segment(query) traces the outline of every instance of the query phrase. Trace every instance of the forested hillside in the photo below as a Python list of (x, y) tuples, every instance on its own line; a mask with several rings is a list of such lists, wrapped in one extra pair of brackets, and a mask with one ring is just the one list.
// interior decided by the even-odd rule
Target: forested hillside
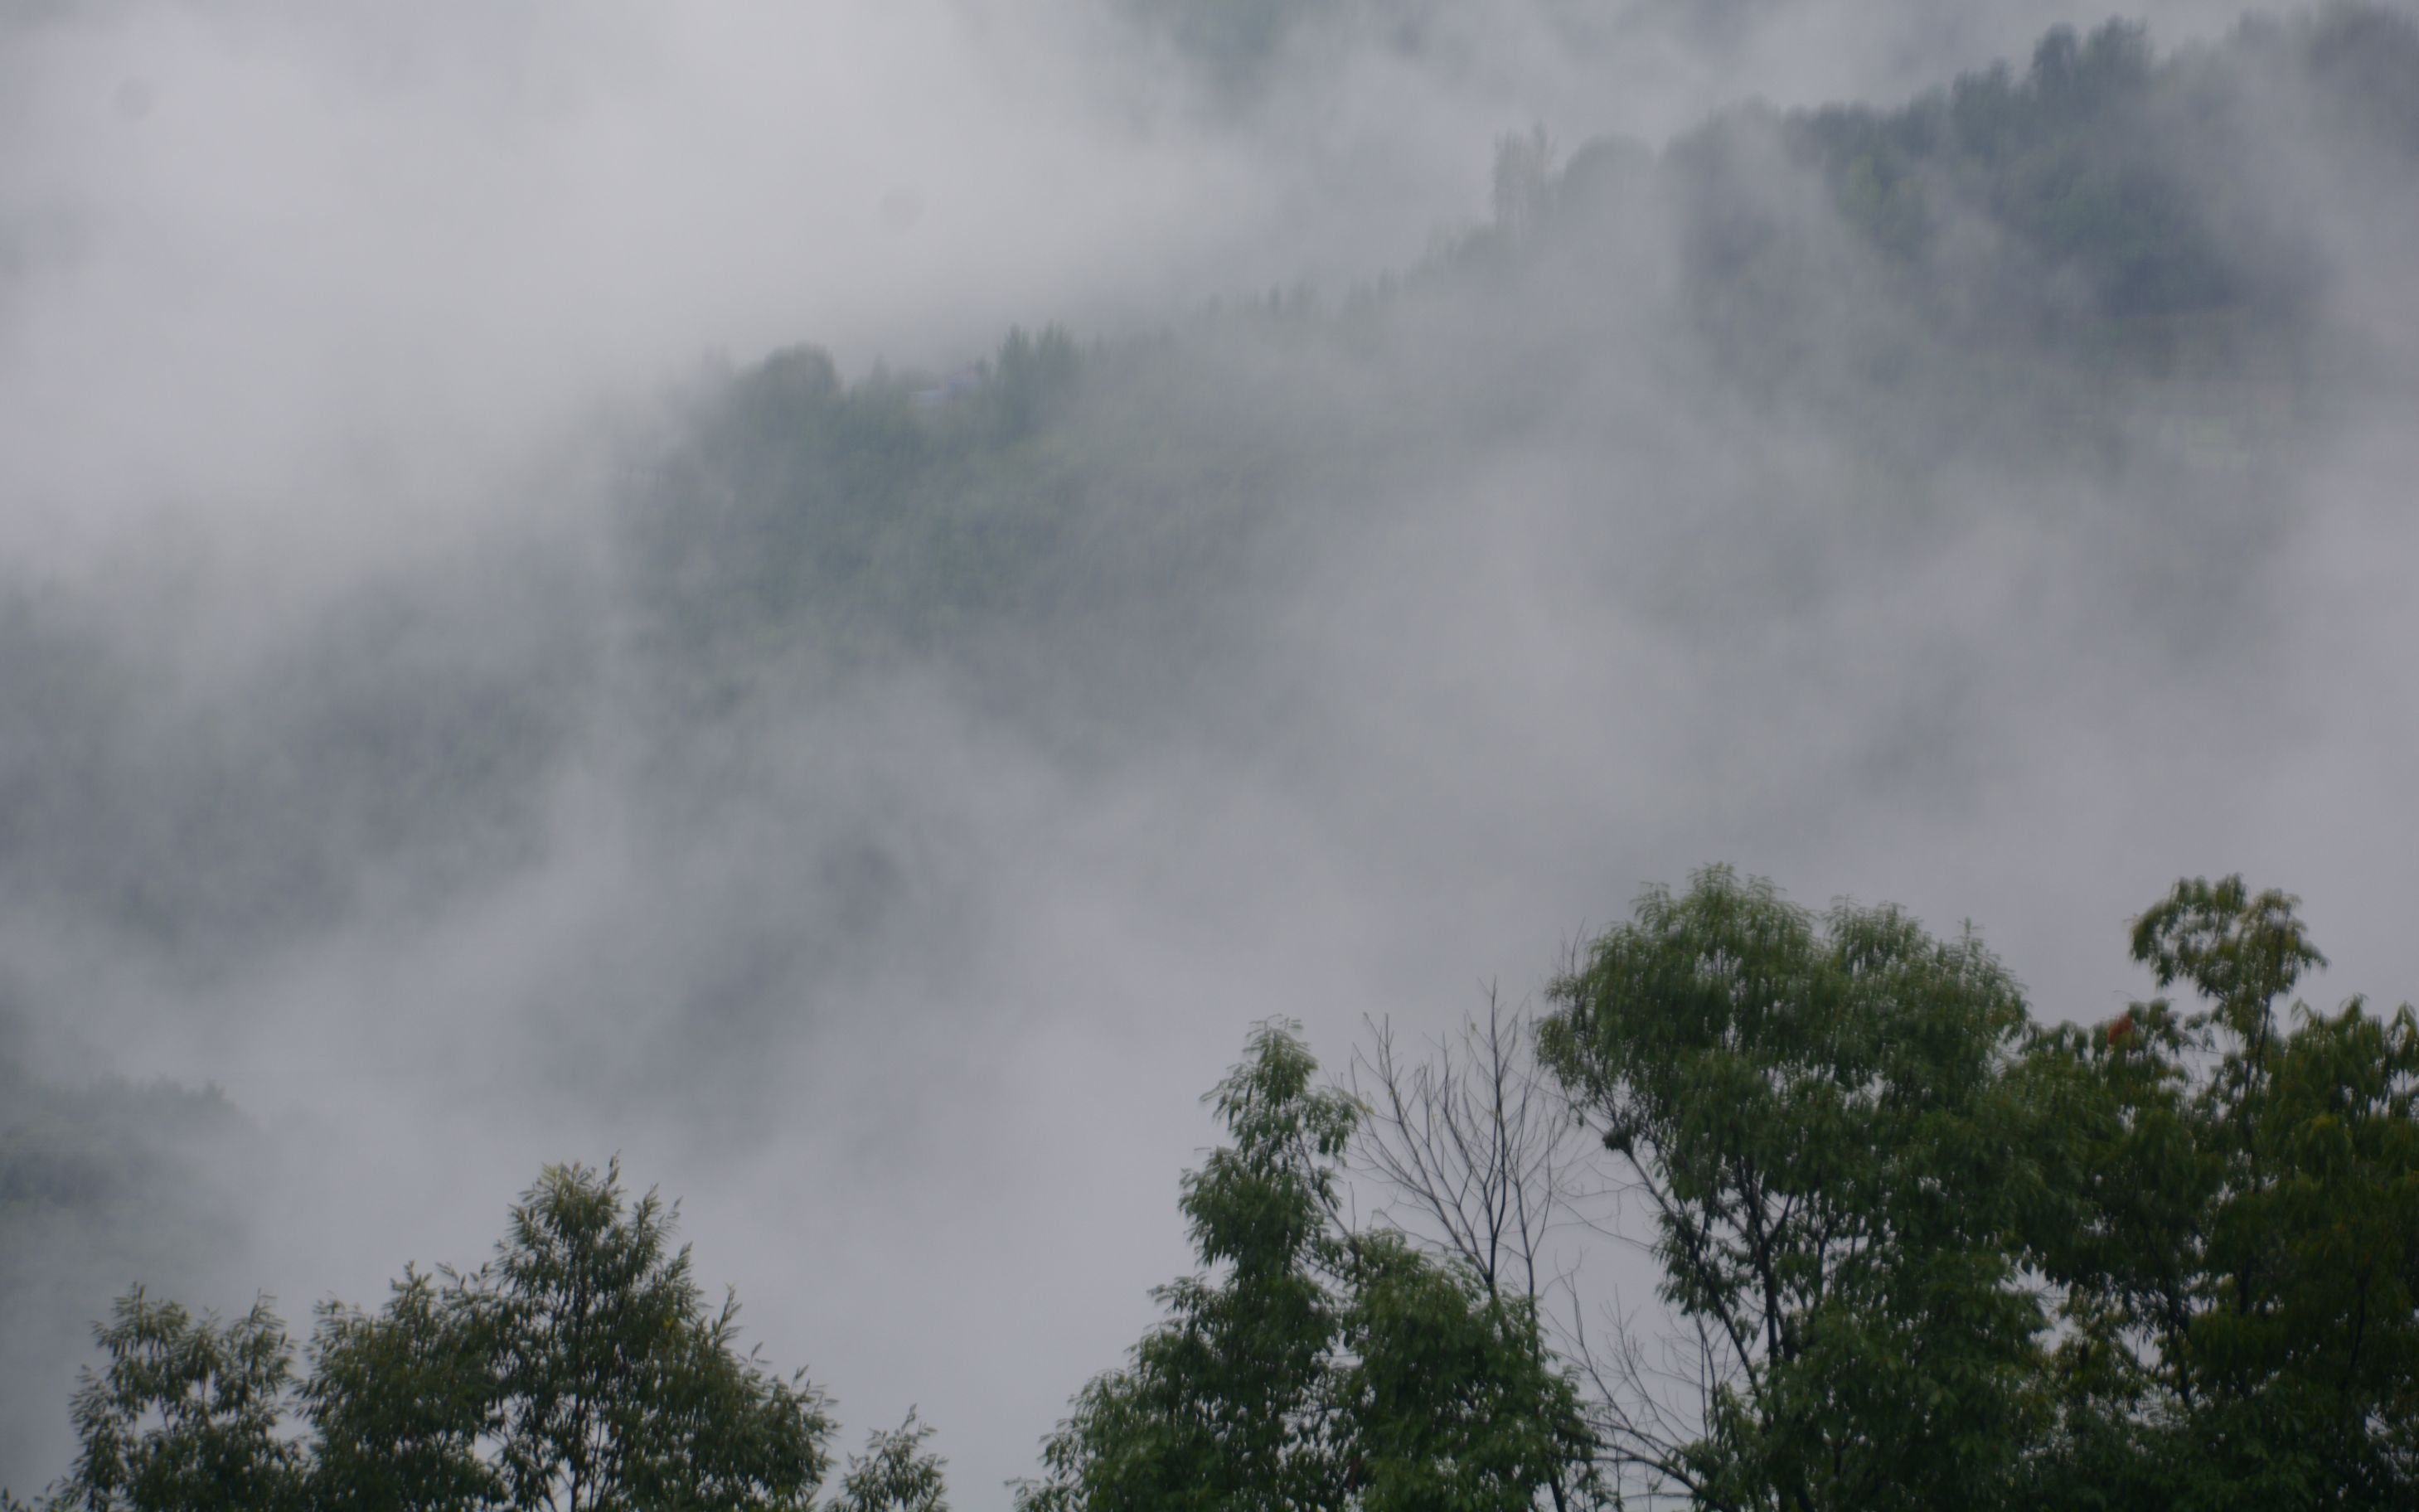
[[(2138, 26), (2050, 34), (2023, 70), (1995, 67), (1903, 106), (1727, 115), (1656, 153), (1623, 141), (1584, 142), (1564, 157), (1544, 134), (1507, 137), (1499, 150), (1492, 223), (1382, 285), (1329, 295), (1283, 289), (1155, 338), (1079, 347), (1065, 332), (1016, 335), (968, 380), (879, 376), (851, 385), (812, 347), (788, 353), (709, 389), (672, 457), (638, 490), (632, 568), (667, 656), (736, 667), (763, 640), (820, 655), (988, 647), (1002, 625), (1037, 635), (1074, 619), (1053, 654), (1097, 644), (1098, 616), (1171, 616), (1158, 636), (1193, 634), (1264, 548), (1282, 567), (1284, 531), (1383, 515), (1420, 458), (1632, 424), (1634, 400), (1590, 390), (1606, 347), (1648, 342), (1680, 382), (1714, 373), (1713, 404), (1840, 426), (1873, 467), (1861, 482), (1893, 528), (1921, 529), (1946, 470), (2017, 455), (2089, 477), (2127, 469), (2207, 495), (2193, 507), (2222, 513), (2364, 382), (2361, 332), (2329, 328), (2321, 312), (2352, 251), (2295, 212), (2294, 179), (2330, 173), (2373, 195), (2410, 193), (2419, 177), (2419, 32), (2394, 12), (2339, 7), (2288, 22), (2247, 22), (2227, 42), (2156, 58)], [(2315, 116), (2321, 137), (2287, 137)]]
[(216, 1174), (223, 1162), (243, 1154), (253, 1136), (241, 1115), (215, 1088), (198, 1091), (162, 1083), (141, 1087), (113, 1078), (62, 1083), (36, 1076), (22, 1062), (23, 1028), (12, 1013), (0, 1009), (0, 1315), (8, 1320), (0, 1364), (13, 1378), (56, 1380), (56, 1362), (81, 1355), (89, 1344), (92, 1292), (141, 1275), (168, 1289), (194, 1286), (217, 1264), (242, 1252), (241, 1226)]
[[(1902, 843), (1985, 900), (2218, 864), (2140, 853), (2127, 824), (2227, 856), (2308, 822), (2365, 846), (2403, 816), (2319, 756), (2335, 717), (2398, 753), (2405, 692), (2364, 660), (2353, 698), (2310, 671), (2394, 639), (2295, 617), (2397, 596), (2396, 555), (2357, 532), (2399, 512), (2395, 437), (2415, 380), (2408, 224), (2419, 198), (2419, 29), (2406, 8), (2336, 2), (2175, 44), (2120, 19), (1898, 100), (1726, 108), (1665, 142), (1508, 131), (1460, 219), (1371, 277), (1247, 290), (1101, 330), (1040, 307), (960, 362), (892, 365), (796, 331), (609, 403), (458, 536), (395, 509), (376, 526), (408, 546), (313, 579), (316, 539), (206, 547), (163, 527), (77, 579), (0, 562), (0, 1479), (23, 1494), (63, 1470), (75, 1367), (109, 1299), (248, 1296), (285, 1241), (257, 1213), (383, 1209), (382, 1171), (478, 1169), (556, 1137), (598, 1165), (626, 1139), (785, 1182), (772, 1132), (804, 1126), (871, 1188), (959, 1159), (963, 1190), (1028, 1219), (1034, 1267), (1081, 1278), (1132, 1254), (1063, 1255), (1065, 1211), (1006, 1186), (1005, 1087), (1090, 1116), (1109, 1044), (1190, 1088), (1201, 1043), (1264, 1018), (1386, 1016), (1412, 983), (1493, 971), (1455, 954), (1471, 939), (1569, 938), (1644, 875), (1745, 850), (1862, 887)], [(1270, 1026), (1213, 1098), (1226, 1142), (1181, 1188), (1201, 1274), (1154, 1293), (1163, 1319), (1107, 1376), (1055, 1359), (1002, 1399), (1073, 1402), (1019, 1495), (1026, 1507), (1600, 1505), (1626, 1488), (1714, 1507), (2396, 1505), (2413, 1485), (2410, 1019), (2296, 1009), (2306, 945), (2287, 900), (2185, 888), (2136, 937), (2137, 960), (2207, 1005), (2107, 1007), (2021, 992), (1997, 960), (1889, 911), (1809, 915), (1720, 871), (1650, 902), (1560, 978), (1518, 1075), (1607, 1163), (1672, 1199), (1637, 1229), (1699, 1394), (1641, 1397), (1668, 1361), (1583, 1349), (1578, 1303), (1424, 1227), (1360, 1222), (1339, 1192), (1385, 1186), (1383, 1106), (1317, 1081), (1302, 1035)], [(312, 1338), (136, 1300), (118, 1313), (75, 1430), (174, 1461), (153, 1364), (275, 1348), (245, 1462), (297, 1505), (417, 1444), (463, 1506), (534, 1505), (544, 1473), (502, 1474), (529, 1396), (483, 1326), (545, 1312), (489, 1273), (411, 1273), (384, 1311), (327, 1311)], [(1363, 47), (1450, 57), (1458, 33), (1427, 0), (1296, 6), (1124, 0), (1103, 8), (1242, 116), (1280, 70)], [(824, 1399), (743, 1359), (682, 1268), (665, 1293), (699, 1381), (768, 1417), (732, 1504), (799, 1506), (840, 1480)], [(174, 1069), (213, 1056), (331, 1130), (394, 1066), (395, 1103), (275, 1167), (250, 1102)], [(1751, 945), (1823, 1026), (1886, 1010), (1844, 1040), (1692, 991), (1690, 971)], [(938, 1508), (937, 1470), (917, 1421), (869, 1443), (849, 1505)], [(385, 1355), (429, 1347), (458, 1369), (445, 1424), (379, 1419)], [(607, 1227), (628, 1219), (615, 1178), (567, 1165), (524, 1194), (502, 1264), (571, 1196)], [(69, 1488), (92, 1508), (200, 1504), (100, 1458)], [(865, 1208), (765, 1240), (825, 1264), (895, 1194), (848, 1190)], [(1319, 1011), (1269, 999), (1271, 978), (1360, 949), (1378, 964), (1297, 987)], [(2047, 823), (2105, 848), (2001, 866)], [(2100, 958), (2060, 923), (2031, 934), (2032, 962)], [(933, 1286), (926, 1272), (859, 1263), (865, 1285)], [(1741, 1192), (1738, 1157), (1797, 1195)], [(840, 1305), (802, 1287), (784, 1324)], [(1623, 1017), (1636, 983), (1671, 1021)]]

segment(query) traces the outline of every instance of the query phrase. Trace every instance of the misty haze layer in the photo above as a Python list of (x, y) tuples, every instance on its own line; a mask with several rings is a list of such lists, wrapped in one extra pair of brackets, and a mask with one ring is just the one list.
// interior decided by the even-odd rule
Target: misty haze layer
[(1259, 1017), (1298, 1016), (1334, 1062), (1367, 1016), (1441, 1027), (1495, 981), (1518, 997), (1640, 888), (1707, 861), (1980, 924), (2049, 1019), (2100, 1015), (2141, 985), (2119, 970), (2124, 920), (2178, 873), (2237, 872), (2302, 892), (2345, 984), (2409, 983), (2411, 672), (2419, 49), (2403, 6), (2237, 23), (2231, 8), (2165, 7), (2146, 35), (2081, 8), (1502, 0), (711, 8), (433, 6), (365, 21), (259, 3), (18, 8), (0, 29), (0, 1482), (25, 1490), (61, 1470), (88, 1321), (131, 1283), (216, 1307), (374, 1299), (407, 1260), (475, 1262), (541, 1161), (609, 1157), (680, 1197), (707, 1284), (733, 1283), (771, 1359), (808, 1365), (860, 1426), (921, 1404), (968, 1506), (997, 1505), (1071, 1390), (1130, 1339), (1182, 1256), (1171, 1182), (1210, 1127), (1194, 1102)]

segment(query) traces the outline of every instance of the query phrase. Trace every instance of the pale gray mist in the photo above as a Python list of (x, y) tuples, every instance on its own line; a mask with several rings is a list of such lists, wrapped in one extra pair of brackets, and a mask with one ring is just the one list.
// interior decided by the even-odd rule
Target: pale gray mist
[[(2413, 932), (2419, 440), (2419, 193), (2395, 200), (2307, 100), (2274, 99), (2227, 174), (2242, 231), (2318, 261), (2307, 402), (2116, 382), (2084, 395), (2049, 358), (1975, 346), (1904, 309), (1799, 167), (1749, 147), (1732, 165), (1824, 287), (1796, 365), (1742, 364), (1691, 315), (1692, 245), (1653, 158), (1720, 111), (1905, 100), (2111, 13), (2081, 0), (1337, 0), (1216, 52), (1155, 0), (845, 0), (788, 4), (23, 0), (0, 8), (0, 1099), (15, 1149), (69, 1149), (116, 1194), (104, 1217), (58, 1218), (44, 1192), (0, 1192), (13, 1269), (0, 1275), (0, 1483), (28, 1492), (63, 1470), (88, 1322), (131, 1283), (220, 1309), (377, 1299), (407, 1261), (475, 1263), (544, 1161), (609, 1159), (679, 1199), (704, 1282), (736, 1287), (753, 1341), (836, 1394), (847, 1441), (919, 1405), (964, 1508), (1000, 1507), (1071, 1395), (1155, 1316), (1147, 1289), (1186, 1268), (1175, 1183), (1213, 1133), (1198, 1102), (1261, 1017), (1295, 1017), (1338, 1070), (1369, 1017), (1436, 1033), (1500, 990), (1518, 1000), (1646, 886), (1727, 860), (1815, 903), (1843, 893), (1981, 928), (2049, 1018), (2099, 1018), (2149, 985), (2124, 963), (2125, 921), (2180, 874), (2233, 872), (2294, 891), (2334, 965), (2319, 994), (2419, 989)], [(747, 526), (784, 452), (733, 396), (899, 374), (931, 386), (1053, 322), (1098, 371), (1003, 490), (1058, 513), (1048, 566), (1005, 589), (932, 540), (832, 559), (864, 600), (761, 626), (743, 532), (708, 562), (689, 532)], [(1611, 208), (1577, 252), (1527, 249), (1498, 144), (1540, 127), (1552, 170), (1592, 150)], [(2130, 7), (2160, 54), (2231, 33), (2240, 0)], [(1976, 309), (2027, 272), (1980, 224), (1963, 229)], [(1891, 373), (1990, 370), (1988, 405)], [(1508, 253), (1484, 268), (1453, 257), (1482, 233)]]

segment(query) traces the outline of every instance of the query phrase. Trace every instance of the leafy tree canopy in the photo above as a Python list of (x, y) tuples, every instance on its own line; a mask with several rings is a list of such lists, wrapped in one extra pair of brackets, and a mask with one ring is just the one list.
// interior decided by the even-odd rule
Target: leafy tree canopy
[(2055, 1377), (2062, 1415), (2048, 1462), (2074, 1484), (2101, 1487), (2102, 1504), (2242, 1508), (2288, 1504), (2406, 1505), (2419, 1491), (2419, 1024), (2409, 1007), (2380, 1016), (2355, 997), (2332, 1014), (2285, 1001), (2304, 973), (2324, 964), (2286, 895), (2228, 879), (2184, 881), (2136, 923), (2132, 949), (2163, 987), (2189, 986), (2199, 1009), (2153, 998), (2093, 1027), (2064, 1026), (2038, 1035), (2026, 1071), (2049, 1134), (2059, 1202), (2033, 1246), (2034, 1264), (2064, 1288)]
[(1360, 1111), (1345, 1092), (1315, 1085), (1316, 1064), (1292, 1026), (1270, 1022), (1254, 1032), (1248, 1057), (1210, 1095), (1232, 1139), (1184, 1180), (1181, 1204), (1207, 1273), (1159, 1288), (1169, 1319), (1136, 1345), (1128, 1366), (1092, 1381), (1044, 1450), (1045, 1477), (1022, 1488), (1018, 1504), (1028, 1512), (1121, 1512), (1125, 1509), (1526, 1508), (1570, 1479), (1583, 1445), (1574, 1387), (1538, 1347), (1535, 1317), (1520, 1301), (1493, 1295), (1465, 1266), (1430, 1259), (1393, 1234), (1356, 1235), (1340, 1220), (1335, 1181)]
[(1644, 1201), (1678, 1334), (1660, 1377), (1620, 1350), (1588, 1362), (1599, 1458), (1655, 1489), (1707, 1507), (1831, 1509), (1954, 1505), (2234, 1509), (2285, 1505), (2406, 1506), (2419, 1491), (2419, 1024), (2409, 1008), (2380, 1017), (2355, 998), (2332, 1015), (2283, 1001), (2321, 958), (2288, 896), (2229, 879), (2183, 881), (2135, 924), (2133, 952), (2163, 987), (2190, 986), (2198, 1010), (2154, 998), (2096, 1026), (2030, 1025), (2013, 982), (1971, 933), (1941, 942), (1893, 908), (1802, 911), (1767, 885), (1713, 868), (1680, 894), (1656, 889), (1555, 984), (1539, 1042), (1545, 1066)]
[(1699, 1440), (1674, 1448), (1666, 1466), (1710, 1504), (1860, 1508), (1999, 1505), (2031, 1412), (2026, 1394), (2044, 1320), (2011, 1244), (2034, 1179), (2023, 1157), (2025, 1115), (2004, 1079), (2027, 1024), (2016, 985), (1973, 935), (1939, 942), (1899, 911), (1839, 905), (1820, 918), (1788, 903), (1769, 885), (1710, 869), (1684, 894), (1650, 891), (1631, 923), (1606, 935), (1551, 991), (1556, 1011), (1541, 1026), (1544, 1061), (1635, 1180), (1653, 1216), (1665, 1300), (1701, 1335), (1709, 1393)]
[(108, 1363), (88, 1374), (73, 1406), (84, 1454), (49, 1505), (82, 1512), (162, 1512), (196, 1508), (549, 1509), (553, 1512), (794, 1510), (809, 1506), (827, 1469), (827, 1401), (802, 1375), (779, 1378), (736, 1349), (736, 1302), (708, 1307), (693, 1277), (688, 1250), (672, 1246), (672, 1211), (653, 1193), (629, 1201), (617, 1168), (550, 1166), (512, 1210), (509, 1230), (489, 1263), (472, 1273), (408, 1272), (378, 1312), (323, 1306), (298, 1380), (291, 1341), (265, 1303), (229, 1324), (133, 1294), (97, 1335)]

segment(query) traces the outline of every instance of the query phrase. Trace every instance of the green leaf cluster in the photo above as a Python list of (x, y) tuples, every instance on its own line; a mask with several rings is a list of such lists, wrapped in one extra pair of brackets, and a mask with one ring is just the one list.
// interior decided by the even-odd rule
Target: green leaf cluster
[(839, 1505), (844, 1512), (948, 1512), (944, 1461), (925, 1445), (935, 1430), (921, 1421), (913, 1408), (898, 1428), (874, 1431), (863, 1454), (852, 1456), (842, 1480)]
[(1360, 1112), (1346, 1093), (1314, 1084), (1317, 1067), (1292, 1025), (1267, 1023), (1254, 1033), (1248, 1057), (1210, 1096), (1232, 1139), (1183, 1181), (1182, 1208), (1207, 1272), (1158, 1289), (1169, 1319), (1137, 1344), (1126, 1367), (1093, 1380), (1044, 1449), (1044, 1477), (1021, 1488), (1018, 1505), (1031, 1512), (1122, 1512), (1126, 1509), (1525, 1508), (1568, 1477), (1584, 1446), (1575, 1388), (1539, 1346), (1534, 1317), (1522, 1303), (1494, 1296), (1466, 1268), (1431, 1259), (1394, 1234), (1354, 1235), (1339, 1219), (1337, 1170)]
[(671, 1247), (672, 1211), (653, 1194), (627, 1201), (615, 1165), (601, 1172), (575, 1165), (550, 1167), (513, 1209), (509, 1231), (489, 1265), (470, 1273), (408, 1272), (377, 1313), (327, 1304), (308, 1347), (309, 1373), (298, 1381), (293, 1343), (265, 1303), (229, 1324), (133, 1293), (98, 1335), (108, 1364), (87, 1374), (73, 1409), (85, 1452), (50, 1505), (87, 1512), (182, 1512), (186, 1509), (347, 1508), (468, 1512), (542, 1507), (566, 1512), (774, 1512), (809, 1507), (828, 1466), (826, 1400), (802, 1375), (780, 1379), (735, 1349), (736, 1303), (706, 1307), (685, 1248)]
[(1820, 918), (1785, 902), (1770, 885), (1712, 869), (1685, 894), (1650, 891), (1632, 923), (1609, 933), (1550, 991), (1555, 1011), (1540, 1027), (1544, 1061), (1635, 1176), (1654, 1220), (1665, 1300), (1705, 1338), (1713, 1392), (1701, 1436), (1671, 1468), (1708, 1505), (1870, 1508), (2001, 1505), (2023, 1442), (2042, 1307), (2022, 1285), (2014, 1244), (2031, 1176), (2023, 1158), (2024, 1111), (2005, 1081), (2027, 1024), (2016, 985), (1973, 936), (1936, 942), (1900, 911), (1839, 905)]
[(84, 1449), (60, 1506), (111, 1512), (116, 1509), (180, 1508), (199, 1512), (272, 1512), (302, 1504), (303, 1460), (277, 1431), (292, 1373), (292, 1348), (285, 1329), (264, 1303), (228, 1324), (193, 1317), (173, 1303), (154, 1303), (138, 1289), (118, 1303), (112, 1321), (97, 1332), (112, 1361), (105, 1373), (88, 1374), (71, 1407)]
[(1698, 1341), (1693, 1430), (1657, 1443), (1612, 1402), (1602, 1441), (1702, 1506), (1815, 1509), (1930, 1506), (2226, 1509), (2319, 1504), (2388, 1508), (2419, 1499), (2419, 1019), (2373, 1014), (2356, 998), (2333, 1015), (2282, 1003), (2306, 970), (2323, 964), (2287, 896), (2224, 881), (2186, 880), (2136, 923), (2133, 951), (2164, 987), (2189, 984), (2204, 1005), (2193, 1011), (2156, 998), (2096, 1026), (2032, 1026), (2014, 983), (1971, 934), (1936, 941), (1899, 911), (1840, 904), (1819, 917), (1787, 903), (1770, 885), (1713, 868), (1682, 895), (1656, 889), (1554, 985), (1543, 1059), (1652, 1211), (1665, 1299)]
[(2304, 972), (2324, 964), (2283, 893), (2257, 893), (2235, 878), (2184, 881), (2136, 924), (2133, 950), (2164, 987), (2188, 984), (2202, 1005), (2195, 1011), (2157, 998), (2091, 1028), (2067, 1026), (2042, 1036), (2029, 1072), (2043, 1109), (2062, 1201), (2037, 1242), (2037, 1264), (2064, 1288), (2055, 1375), (2061, 1414), (2048, 1463), (2077, 1489), (2071, 1505), (2243, 1508), (2287, 1504), (2404, 1505), (2419, 1492), (2419, 1024), (2409, 1008), (2379, 1016), (2355, 998), (2332, 1015), (2286, 999)]

